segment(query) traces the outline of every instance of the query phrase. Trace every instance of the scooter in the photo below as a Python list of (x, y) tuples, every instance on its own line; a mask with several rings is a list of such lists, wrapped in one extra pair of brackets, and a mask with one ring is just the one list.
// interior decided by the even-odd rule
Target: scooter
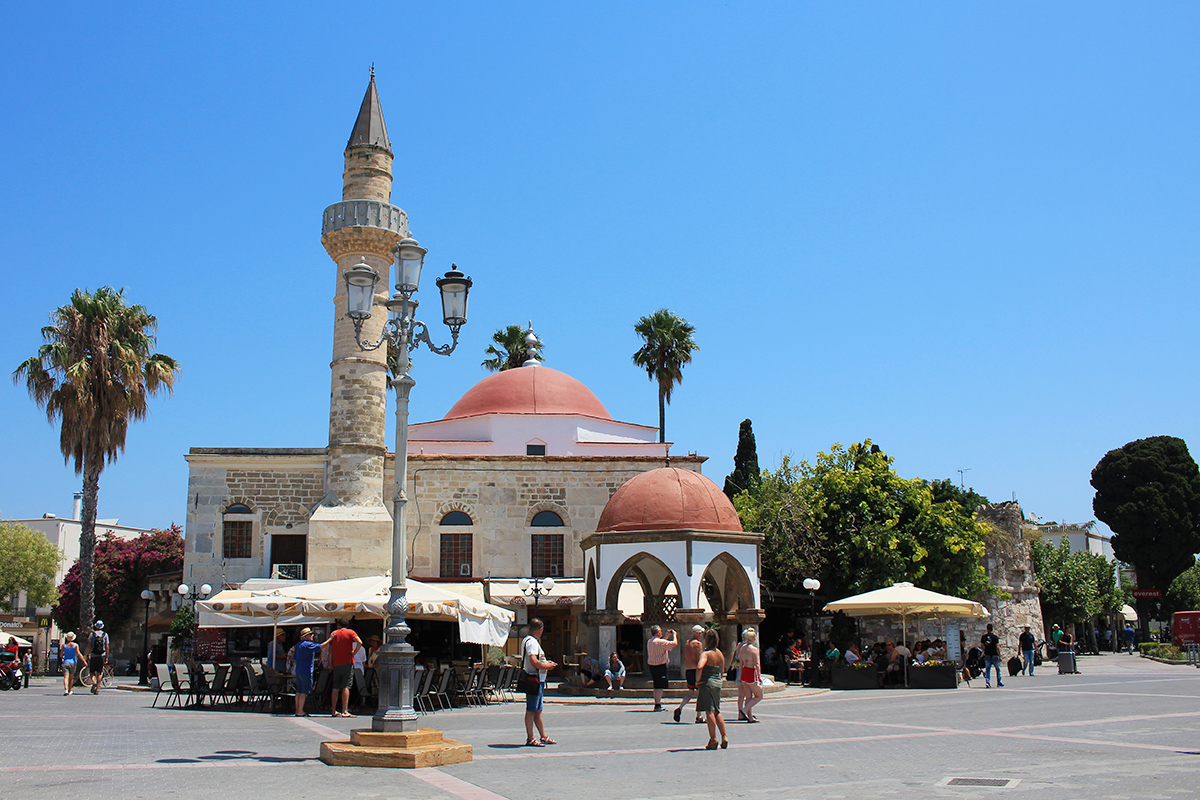
[(17, 690), (21, 689), (23, 675), (19, 662), (12, 660), (13, 661), (0, 662), (0, 690), (6, 690), (10, 689)]

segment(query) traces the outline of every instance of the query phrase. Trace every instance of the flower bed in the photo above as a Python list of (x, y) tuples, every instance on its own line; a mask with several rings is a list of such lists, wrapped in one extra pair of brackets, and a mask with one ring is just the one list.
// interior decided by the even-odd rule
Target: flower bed
[(873, 664), (869, 664), (863, 667), (834, 668), (831, 672), (831, 689), (836, 690), (875, 689), (879, 688), (879, 680), (878, 673)]
[(911, 665), (908, 671), (908, 687), (920, 689), (957, 689), (958, 669), (954, 664), (933, 664), (931, 665)]

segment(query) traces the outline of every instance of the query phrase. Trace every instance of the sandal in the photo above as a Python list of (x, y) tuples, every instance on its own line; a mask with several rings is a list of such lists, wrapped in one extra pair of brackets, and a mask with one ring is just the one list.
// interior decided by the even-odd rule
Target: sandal
[(540, 741), (536, 739), (531, 739), (526, 740), (525, 746), (536, 747), (544, 747), (545, 745)]
[(718, 745), (717, 739), (713, 738), (715, 739), (710, 739), (705, 748), (707, 750), (713, 750), (717, 749)]
[(728, 749), (728, 747), (729, 743), (727, 739), (723, 739), (720, 744), (720, 748), (723, 749)]
[(551, 738), (547, 736), (542, 736), (540, 740), (541, 744), (546, 745), (554, 745), (558, 743)]

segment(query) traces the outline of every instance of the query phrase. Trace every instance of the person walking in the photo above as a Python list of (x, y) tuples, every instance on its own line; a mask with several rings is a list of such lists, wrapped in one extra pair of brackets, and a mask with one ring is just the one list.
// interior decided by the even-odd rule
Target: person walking
[(664, 711), (662, 704), (663, 691), (668, 687), (667, 670), (670, 650), (678, 644), (674, 630), (669, 630), (666, 639), (662, 635), (662, 629), (658, 624), (651, 627), (651, 636), (646, 645), (647, 662), (653, 683), (654, 712)]
[(1135, 637), (1135, 631), (1131, 624), (1127, 622), (1123, 631), (1125, 648), (1131, 655), (1134, 649)]
[(720, 703), (725, 667), (725, 658), (719, 647), (719, 634), (714, 630), (707, 630), (703, 636), (703, 650), (698, 661), (699, 679), (699, 695), (697, 701), (697, 709), (706, 715), (709, 739), (705, 749), (714, 751), (718, 746), (717, 733), (720, 733), (720, 749), (729, 748), (725, 722), (720, 710)]
[(30, 675), (33, 669), (33, 663), (31, 654), (27, 649), (22, 663), (23, 675), (23, 688), (28, 688), (29, 686)]
[(738, 704), (739, 710), (738, 719), (751, 723), (758, 722), (751, 709), (762, 699), (763, 693), (761, 682), (761, 668), (760, 653), (756, 644), (757, 632), (751, 628), (743, 632), (743, 640), (737, 649), (736, 658), (738, 665)]
[(990, 622), (986, 627), (986, 632), (981, 638), (981, 645), (983, 650), (985, 666), (984, 665), (985, 688), (991, 688), (990, 677), (990, 669), (995, 668), (998, 687), (1003, 687), (1001, 669), (1001, 657), (999, 649), (999, 637), (993, 633), (993, 626)]
[[(526, 709), (524, 719), (527, 738), (525, 746), (541, 747), (558, 743), (546, 734), (542, 716), (545, 687), (547, 672), (557, 666), (556, 662), (548, 660), (540, 643), (540, 639), (544, 631), (544, 622), (536, 617), (530, 621), (528, 632), (521, 645), (522, 661), (522, 668), (528, 675), (536, 677), (534, 690), (526, 690)], [(534, 737), (534, 727), (539, 735)]]
[[(352, 716), (349, 711), (350, 690), (353, 680), (354, 653), (362, 648), (362, 643), (356, 632), (347, 627), (347, 622), (343, 619), (337, 619), (335, 630), (320, 648), (329, 648), (332, 686), (331, 716), (344, 717)], [(338, 701), (340, 697), (342, 710), (338, 712)]]
[(61, 662), (63, 673), (64, 696), (72, 695), (74, 681), (80, 658), (79, 648), (75, 643), (76, 635), (72, 632), (67, 632), (64, 637), (65, 643), (63, 648)]
[(1023, 631), (1019, 637), (1019, 646), (1022, 652), (1023, 658), (1023, 666), (1020, 674), (1028, 674), (1031, 678), (1034, 674), (1035, 658), (1035, 638), (1031, 632), (1030, 626), (1024, 626)]
[[(688, 702), (694, 698), (699, 688), (699, 672), (698, 665), (700, 656), (703, 651), (702, 637), (705, 630), (703, 626), (697, 624), (692, 627), (692, 636), (684, 646), (682, 655), (687, 691), (673, 715), (676, 723), (680, 722), (682, 713)], [(696, 724), (704, 723), (704, 718), (697, 709)]]
[(104, 631), (104, 621), (97, 619), (94, 624), (94, 628), (88, 639), (87, 660), (92, 682), (91, 693), (99, 694), (100, 685), (107, 660), (109, 637)]
[(300, 631), (300, 641), (292, 648), (289, 655), (295, 666), (296, 693), (295, 698), (295, 716), (300, 717), (309, 716), (305, 710), (305, 702), (308, 695), (312, 693), (314, 661), (322, 647), (313, 641), (313, 632), (311, 628), (305, 627)]

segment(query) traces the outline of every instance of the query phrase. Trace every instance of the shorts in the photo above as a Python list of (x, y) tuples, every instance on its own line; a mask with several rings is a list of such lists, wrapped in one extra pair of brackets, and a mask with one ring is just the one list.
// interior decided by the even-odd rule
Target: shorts
[(698, 689), (697, 676), (698, 678), (698, 670), (692, 669), (685, 670), (685, 677), (688, 690), (694, 690)]
[(537, 692), (526, 692), (526, 711), (533, 713), (540, 712), (543, 707), (543, 700), (545, 688), (545, 683), (539, 680)]
[(102, 672), (105, 665), (105, 656), (90, 656), (88, 660), (88, 666), (91, 673), (98, 676)]
[(653, 688), (657, 690), (668, 688), (667, 667), (666, 663), (659, 665), (649, 665), (649, 669), (653, 682)]
[(313, 676), (311, 671), (307, 673), (300, 672), (296, 676), (296, 693), (308, 695), (312, 693), (313, 683)]
[(332, 688), (335, 690), (347, 690), (351, 688), (353, 681), (353, 663), (333, 666), (331, 672)]
[(747, 667), (743, 667), (740, 671), (740, 681), (745, 684), (756, 684), (760, 681), (758, 670), (757, 668)]

